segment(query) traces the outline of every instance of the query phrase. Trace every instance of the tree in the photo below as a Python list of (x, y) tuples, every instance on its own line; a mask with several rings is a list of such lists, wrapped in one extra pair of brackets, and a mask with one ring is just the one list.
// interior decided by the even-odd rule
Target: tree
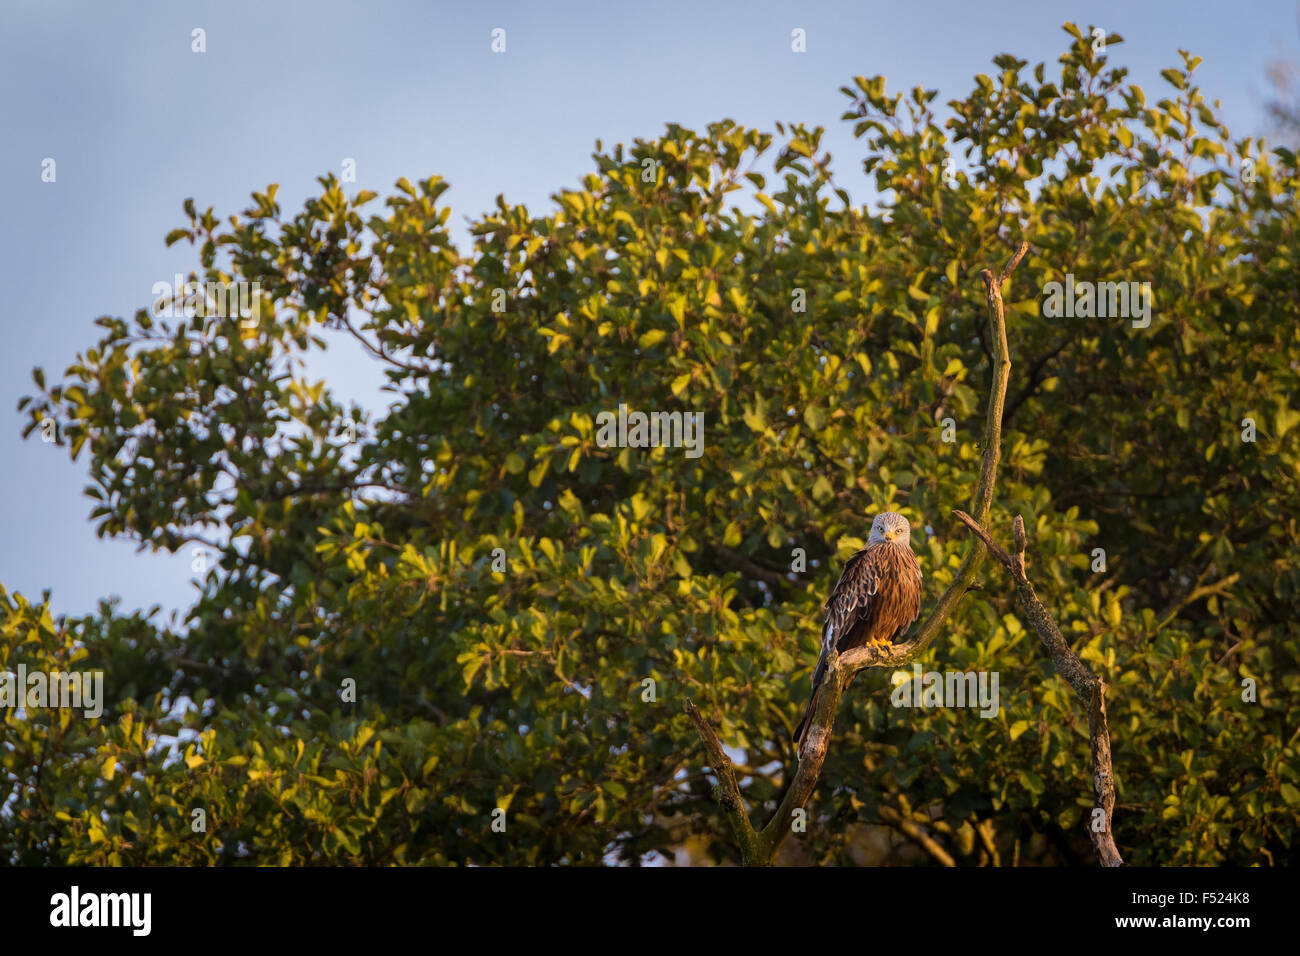
[[(285, 217), (270, 187), (227, 221), (187, 200), (186, 223), (167, 238), (196, 246), (201, 282), (257, 284), (257, 315), (101, 317), (103, 336), (48, 387), (37, 369), (28, 434), (51, 422), (74, 458), (87, 451), (96, 529), (153, 548), (210, 554), (201, 597), (179, 625), (104, 604), (95, 616), (55, 619), (48, 602), (0, 591), (0, 669), (102, 668), (108, 703), (98, 720), (49, 709), (5, 710), (0, 749), (0, 859), (23, 863), (602, 863), (685, 847), (734, 861), (684, 701), (695, 699), (735, 755), (743, 799), (771, 814), (794, 764), (790, 738), (816, 657), (820, 602), (874, 512), (889, 506), (912, 518), (930, 604), (952, 583), (971, 534), (950, 519), (975, 493), (990, 347), (977, 271), (1031, 242), (1008, 299), (1012, 370), (1004, 416), (1002, 469), (987, 528), (1025, 516), (1035, 583), (1080, 659), (1108, 684), (1117, 798), (1114, 836), (1129, 863), (1268, 863), (1294, 857), (1297, 790), (1297, 469), (1296, 156), (1231, 137), (1192, 81), (1196, 57), (1163, 74), (1172, 91), (1152, 106), (1088, 35), (1071, 24), (1058, 78), (1005, 54), (939, 127), (930, 90), (887, 96), (883, 76), (844, 88), (882, 203), (856, 207), (834, 181), (818, 128), (778, 124), (774, 182), (753, 168), (776, 138), (726, 121), (595, 152), (596, 169), (541, 217), (504, 201), (474, 223), (472, 251), (451, 244), (441, 178), (399, 182), (378, 213), (368, 190), (349, 198), (331, 176), (296, 215)], [(1006, 580), (991, 576), (954, 611), (919, 661), (925, 669), (999, 671), (999, 713), (891, 707), (887, 674), (864, 672), (844, 696), (804, 835), (787, 842), (787, 860), (849, 861), (883, 825), (938, 862), (1090, 861), (1087, 719), (1017, 616)], [(394, 400), (378, 414), (343, 406), (302, 371), (302, 356), (345, 335), (385, 368)], [(1151, 321), (1044, 316), (1047, 284), (1075, 280), (1151, 282)], [(601, 423), (626, 410), (703, 413), (702, 447), (604, 447)]]

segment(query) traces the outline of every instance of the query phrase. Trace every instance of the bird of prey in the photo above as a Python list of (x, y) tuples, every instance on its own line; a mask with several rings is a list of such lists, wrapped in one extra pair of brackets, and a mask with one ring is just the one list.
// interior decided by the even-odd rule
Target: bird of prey
[(922, 572), (910, 545), (910, 524), (904, 516), (895, 512), (883, 512), (875, 516), (867, 544), (850, 558), (824, 606), (826, 614), (819, 660), (812, 679), (811, 699), (793, 738), (800, 753), (815, 709), (818, 689), (825, 674), (827, 658), (832, 647), (839, 653), (870, 644), (888, 645), (899, 642), (919, 614), (921, 600)]

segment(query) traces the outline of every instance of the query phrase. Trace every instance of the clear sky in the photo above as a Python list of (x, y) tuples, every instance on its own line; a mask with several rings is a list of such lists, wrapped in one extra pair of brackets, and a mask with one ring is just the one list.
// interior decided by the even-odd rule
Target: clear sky
[[(123, 607), (187, 607), (194, 595), (189, 555), (137, 554), (133, 543), (99, 540), (89, 522), (85, 460), (71, 464), (64, 449), (21, 437), (17, 398), (34, 390), (29, 370), (41, 364), (52, 380), (101, 333), (92, 320), (106, 314), (127, 317), (151, 302), (151, 286), (198, 265), (188, 243), (166, 249), (162, 237), (184, 221), (180, 203), (190, 195), (222, 217), (247, 206), (249, 193), (275, 181), (285, 214), (295, 212), (323, 174), (354, 158), (359, 188), (388, 195), (394, 180), (439, 174), (450, 181), (454, 234), (464, 239), (464, 219), (490, 209), (498, 192), (540, 213), (555, 189), (576, 184), (590, 170), (593, 146), (655, 137), (669, 121), (698, 129), (722, 117), (770, 131), (781, 120), (825, 126), (837, 181), (859, 202), (868, 196), (860, 146), (839, 118), (847, 100), (837, 90), (857, 75), (885, 74), (891, 89), (938, 88), (938, 103), (968, 94), (973, 78), (1001, 51), (1053, 66), (1067, 39), (1061, 24), (1098, 25), (1125, 38), (1109, 55), (1151, 94), (1161, 88), (1159, 69), (1180, 64), (1179, 47), (1205, 58), (1196, 76), (1208, 99), (1219, 98), (1233, 136), (1266, 135), (1267, 65), (1274, 59), (1300, 60), (1300, 10), (1295, 0), (1249, 2), (913, 2), (429, 2), (84, 2), (3, 0), (0, 6), (0, 260), (5, 296), (0, 357), (0, 583), (33, 597), (52, 587), (56, 613), (90, 612), (101, 596), (121, 595)], [(377, 369), (350, 348), (338, 348), (312, 367), (340, 397), (383, 408)], [(790, 52), (793, 29), (806, 30), (807, 53)], [(506, 53), (491, 52), (491, 31), (506, 30)], [(55, 159), (57, 182), (41, 182), (42, 160)], [(191, 52), (194, 28), (206, 31), (206, 53)]]

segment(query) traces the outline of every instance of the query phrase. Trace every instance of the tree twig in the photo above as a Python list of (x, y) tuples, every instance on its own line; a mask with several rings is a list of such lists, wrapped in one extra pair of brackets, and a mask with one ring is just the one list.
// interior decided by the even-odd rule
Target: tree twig
[(1205, 597), (1220, 595), (1240, 579), (1240, 572), (1235, 572), (1209, 585), (1201, 585), (1200, 581), (1204, 579), (1209, 569), (1208, 567), (1198, 580), (1197, 585), (1184, 597), (1178, 601), (1167, 611), (1166, 615), (1154, 629), (1153, 634), (1158, 633), (1171, 623), (1185, 607)]
[(398, 368), (413, 372), (420, 375), (429, 376), (436, 374), (434, 370), (429, 368), (411, 364), (401, 360), (384, 350), (382, 343), (373, 346), (353, 325), (345, 313), (336, 316), (342, 328), (352, 335), (369, 352), (376, 357)]

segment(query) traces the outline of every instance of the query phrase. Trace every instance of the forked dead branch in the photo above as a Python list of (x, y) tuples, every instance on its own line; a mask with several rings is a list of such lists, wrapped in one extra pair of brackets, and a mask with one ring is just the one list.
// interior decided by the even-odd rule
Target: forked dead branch
[(1051, 655), (1055, 669), (1073, 688), (1087, 709), (1093, 774), (1095, 809), (1102, 811), (1103, 817), (1099, 820), (1095, 814), (1089, 818), (1089, 833), (1102, 866), (1124, 866), (1112, 836), (1111, 827), (1115, 798), (1105, 697), (1106, 686), (1103, 680), (1091, 673), (1069, 646), (1053, 616), (1038, 597), (1026, 574), (1024, 555), (1026, 539), (1023, 518), (1018, 514), (1014, 520), (1014, 553), (1009, 554), (994, 542), (986, 530), (968, 514), (959, 510), (953, 513), (966, 524), (1011, 574), (1024, 615), (1038, 633), (1043, 644)]
[(1017, 537), (1019, 563), (1015, 566), (982, 530), (991, 508), (1001, 450), (1001, 430), (1010, 365), (1001, 287), (1028, 251), (1028, 242), (1022, 242), (998, 277), (986, 268), (980, 272), (986, 287), (990, 337), (993, 351), (991, 385), (988, 399), (981, 472), (972, 507), (973, 517), (959, 511), (954, 513), (977, 532), (953, 580), (925, 620), (901, 644), (857, 647), (838, 655), (831, 651), (827, 672), (817, 696), (811, 726), (794, 775), (775, 814), (761, 830), (753, 826), (730, 760), (713, 728), (690, 699), (685, 708), (702, 741), (718, 783), (715, 793), (733, 831), (744, 865), (771, 865), (790, 830), (794, 811), (807, 805), (819, 778), (841, 696), (857, 672), (873, 666), (895, 668), (911, 662), (929, 646), (972, 585), (989, 549), (1013, 572), (1025, 611), (1051, 653), (1057, 669), (1089, 704), (1095, 784), (1098, 804), (1105, 812), (1105, 832), (1090, 831), (1103, 865), (1122, 864), (1109, 833), (1114, 797), (1102, 682), (1089, 673), (1073, 653), (1023, 575), (1023, 528)]

